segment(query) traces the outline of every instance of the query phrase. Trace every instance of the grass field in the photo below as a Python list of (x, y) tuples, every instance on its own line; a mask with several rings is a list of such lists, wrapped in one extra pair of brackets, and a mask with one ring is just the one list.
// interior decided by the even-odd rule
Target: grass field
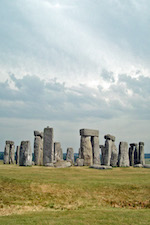
[(111, 170), (98, 170), (90, 169), (87, 167), (74, 167), (61, 169), (44, 167), (19, 167), (15, 165), (3, 165), (1, 161), (0, 166), (0, 224), (16, 224), (20, 225), (25, 224), (98, 224), (146, 224), (144, 225), (150, 224), (150, 169), (140, 168), (114, 168)]

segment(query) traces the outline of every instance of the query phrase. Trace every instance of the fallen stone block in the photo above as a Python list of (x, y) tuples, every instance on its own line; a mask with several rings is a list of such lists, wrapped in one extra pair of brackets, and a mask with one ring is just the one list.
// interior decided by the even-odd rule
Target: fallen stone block
[(144, 164), (143, 167), (146, 168), (150, 168), (150, 164)]
[(88, 168), (99, 169), (112, 169), (112, 166), (98, 165), (93, 165)]
[(133, 167), (143, 168), (143, 165), (141, 164), (135, 164)]
[(83, 166), (84, 164), (84, 159), (77, 158), (76, 161), (75, 166)]
[(72, 166), (71, 162), (63, 161), (56, 161), (58, 162), (54, 163), (54, 167), (57, 168), (62, 168), (71, 167)]

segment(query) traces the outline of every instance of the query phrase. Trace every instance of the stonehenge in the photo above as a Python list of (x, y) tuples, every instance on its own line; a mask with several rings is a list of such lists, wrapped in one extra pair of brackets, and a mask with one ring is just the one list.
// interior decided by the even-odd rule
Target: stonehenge
[(4, 164), (14, 164), (15, 158), (15, 146), (13, 141), (6, 141), (4, 152)]
[(53, 133), (53, 128), (50, 128), (48, 127), (44, 129), (44, 133), (43, 146), (43, 165), (46, 165), (48, 163), (53, 163), (54, 159), (54, 148)]
[(80, 132), (81, 139), (80, 141), (79, 158), (79, 159), (83, 159), (83, 165), (86, 166), (92, 166), (94, 164), (100, 164), (100, 160), (99, 145), (99, 131), (97, 130), (85, 129), (81, 129)]
[(41, 166), (42, 164), (43, 166), (43, 133), (38, 131), (34, 131), (34, 137), (35, 135), (34, 144), (34, 161), (35, 165)]
[(68, 161), (72, 163), (73, 165), (74, 163), (74, 149), (72, 148), (67, 148), (66, 161)]
[(55, 142), (54, 145), (54, 161), (57, 161), (55, 162), (63, 160), (63, 153), (60, 142)]
[(18, 145), (16, 148), (16, 164), (19, 165), (19, 157), (20, 147)]
[[(80, 137), (80, 146), (78, 154), (74, 154), (74, 150), (71, 146), (67, 148), (66, 156), (66, 160), (63, 159), (63, 151), (60, 142), (54, 142), (54, 132), (53, 128), (46, 127), (43, 132), (38, 131), (34, 130), (34, 144), (33, 148), (34, 152), (34, 162), (32, 162), (32, 150), (31, 146), (30, 141), (21, 141), (21, 145), (16, 147), (16, 156), (15, 153), (15, 146), (13, 141), (6, 141), (4, 151), (4, 164), (14, 164), (16, 158), (16, 164), (20, 166), (33, 166), (31, 165), (40, 166), (45, 166), (49, 167), (62, 168), (69, 167), (73, 165), (78, 166), (88, 166), (95, 169), (110, 169), (117, 166), (120, 167), (128, 167), (130, 166), (142, 168), (149, 168), (149, 165), (145, 164), (144, 151), (144, 142), (134, 143), (130, 143), (128, 149), (128, 143), (123, 141), (119, 143), (119, 152), (117, 149), (115, 142), (115, 136), (108, 134), (104, 135), (105, 142), (104, 145), (99, 145), (99, 131), (91, 129), (79, 129)], [(74, 163), (74, 156), (77, 159)], [(100, 156), (100, 149), (101, 151), (101, 159)]]
[(108, 134), (104, 136), (105, 140), (106, 138), (105, 145), (100, 145), (101, 151), (102, 155), (101, 164), (107, 166), (117, 166), (118, 155), (117, 150), (115, 143), (115, 137), (109, 134)]
[(129, 167), (129, 160), (128, 147), (128, 143), (126, 142), (120, 142), (119, 147), (118, 162), (118, 166), (121, 167)]
[(20, 145), (20, 149), (19, 160), (19, 165), (22, 166), (32, 166), (32, 151), (30, 141), (22, 141)]

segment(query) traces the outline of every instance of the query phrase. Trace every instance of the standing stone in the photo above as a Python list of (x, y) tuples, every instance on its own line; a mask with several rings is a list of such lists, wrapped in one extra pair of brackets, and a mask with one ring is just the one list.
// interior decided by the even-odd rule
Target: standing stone
[(9, 159), (9, 164), (14, 164), (15, 160), (15, 147), (13, 143), (11, 146), (10, 144), (10, 148)]
[(144, 151), (144, 142), (139, 142), (139, 158), (140, 164), (144, 165), (145, 164)]
[(139, 152), (139, 148), (137, 144), (135, 144), (134, 157), (134, 164), (139, 164), (140, 163)]
[(10, 148), (10, 144), (8, 144), (6, 143), (4, 151), (4, 164), (9, 164), (9, 156)]
[(19, 165), (19, 157), (20, 147), (18, 145), (16, 148), (16, 164)]
[(48, 127), (44, 129), (44, 134), (43, 149), (43, 165), (46, 165), (48, 163), (53, 163), (54, 159), (54, 149), (53, 134), (53, 128), (50, 128)]
[(135, 143), (131, 143), (130, 145), (129, 152), (129, 158), (130, 166), (134, 166), (134, 162), (135, 148), (136, 144)]
[(20, 147), (19, 161), (19, 165), (22, 166), (32, 166), (32, 151), (30, 141), (22, 141)]
[(14, 142), (12, 141), (6, 141), (6, 143), (4, 151), (4, 164), (14, 164), (15, 156), (15, 149)]
[(118, 166), (121, 167), (128, 167), (129, 165), (129, 160), (128, 147), (128, 143), (126, 142), (120, 142), (119, 147), (119, 151), (118, 162)]
[(55, 142), (54, 145), (54, 159), (57, 163), (57, 161), (62, 161), (63, 159), (63, 153), (60, 142)]
[(94, 163), (93, 162), (92, 147), (91, 142), (89, 138), (90, 137), (87, 137), (81, 136), (81, 151), (83, 155), (84, 162), (84, 166), (90, 166)]
[(43, 166), (43, 133), (38, 131), (34, 131), (34, 137), (35, 135), (34, 144), (34, 161), (35, 165), (41, 166), (42, 164)]
[(111, 166), (109, 165), (114, 166), (116, 166), (117, 162), (117, 149), (115, 145), (115, 136), (113, 136), (109, 134), (108, 134), (103, 137), (106, 139), (105, 144), (105, 146), (101, 145), (100, 147), (101, 147), (102, 158), (101, 161), (102, 165)]
[(72, 148), (67, 148), (67, 151), (66, 160), (72, 163), (73, 165), (74, 163), (74, 149)]
[(92, 136), (91, 139), (92, 146), (93, 158), (93, 164), (99, 164), (100, 166), (100, 159), (99, 144), (99, 137), (95, 136)]
[(111, 148), (111, 153), (110, 166), (116, 167), (117, 165), (118, 159), (118, 155), (117, 148), (114, 141), (112, 141)]

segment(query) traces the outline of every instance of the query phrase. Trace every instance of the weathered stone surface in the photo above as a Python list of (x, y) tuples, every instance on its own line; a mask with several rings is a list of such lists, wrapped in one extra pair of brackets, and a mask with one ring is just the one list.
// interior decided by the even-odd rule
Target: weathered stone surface
[(141, 164), (136, 164), (132, 167), (136, 167), (141, 168), (144, 166)]
[(73, 165), (74, 163), (74, 149), (70, 147), (71, 148), (67, 148), (66, 161), (70, 161)]
[(16, 149), (16, 164), (19, 165), (19, 158), (20, 150), (20, 146), (17, 146)]
[(129, 160), (130, 166), (133, 166), (134, 164), (134, 156), (135, 152), (134, 154), (135, 150), (135, 145), (130, 144), (131, 147), (129, 149)]
[(54, 163), (54, 167), (58, 168), (62, 168), (71, 167), (72, 166), (71, 162), (63, 161), (56, 161), (58, 162)]
[(48, 127), (44, 129), (44, 133), (43, 148), (43, 165), (47, 164), (48, 163), (52, 163), (54, 160), (54, 149), (53, 134), (53, 128), (50, 128)]
[(119, 147), (119, 151), (118, 162), (118, 166), (121, 167), (128, 167), (129, 165), (129, 160), (128, 147), (128, 143), (126, 142), (120, 142)]
[(106, 138), (105, 145), (106, 146), (101, 146), (101, 151), (102, 155), (101, 153), (102, 157), (101, 164), (103, 165), (110, 166), (111, 153), (112, 141), (113, 140), (107, 139)]
[(54, 163), (46, 163), (45, 166), (48, 167), (54, 167)]
[(43, 132), (35, 131), (34, 132), (34, 136), (36, 137), (37, 136), (41, 136), (39, 137), (43, 138)]
[(75, 165), (78, 166), (83, 166), (84, 164), (84, 159), (78, 158), (77, 157)]
[(35, 165), (41, 166), (42, 164), (43, 166), (43, 138), (42, 140), (41, 136), (35, 136), (34, 143), (34, 161)]
[(108, 140), (106, 139), (110, 140), (115, 141), (115, 136), (108, 134), (104, 136), (104, 139)]
[(150, 164), (144, 164), (143, 167), (146, 168), (150, 168)]
[(93, 165), (91, 166), (90, 167), (90, 168), (99, 169), (112, 169), (112, 166), (98, 165)]
[(116, 167), (117, 166), (118, 158), (118, 153), (117, 148), (114, 141), (112, 141), (111, 146), (111, 153), (110, 166)]
[(9, 164), (9, 156), (10, 148), (10, 144), (8, 144), (6, 143), (4, 151), (4, 164)]
[(97, 136), (98, 138), (99, 134), (99, 131), (98, 130), (88, 129), (80, 129), (80, 135), (82, 136), (86, 136), (84, 137), (89, 136), (87, 137), (92, 136)]
[(58, 161), (63, 160), (63, 153), (60, 142), (55, 142), (54, 145), (54, 161)]
[(22, 141), (20, 147), (19, 161), (19, 165), (22, 166), (32, 166), (32, 151), (30, 141)]
[(134, 157), (134, 164), (139, 164), (140, 163), (139, 154), (139, 148), (137, 144), (135, 144)]
[(8, 143), (10, 145), (14, 145), (14, 141), (7, 140), (6, 142), (6, 146)]
[(14, 142), (12, 141), (6, 141), (6, 143), (4, 151), (4, 164), (14, 164), (15, 158), (15, 149)]
[(144, 143), (143, 142), (139, 142), (139, 160), (140, 164), (144, 165), (145, 164), (144, 151)]
[(90, 166), (94, 163), (93, 162), (92, 147), (91, 142), (89, 138), (90, 137), (87, 137), (81, 136), (81, 151), (83, 155), (84, 162), (84, 166)]
[(12, 145), (10, 145), (9, 159), (9, 164), (14, 164), (15, 160), (15, 147), (13, 143)]
[(93, 158), (93, 164), (97, 164), (100, 165), (100, 158), (99, 143), (99, 137), (91, 137), (92, 148)]

